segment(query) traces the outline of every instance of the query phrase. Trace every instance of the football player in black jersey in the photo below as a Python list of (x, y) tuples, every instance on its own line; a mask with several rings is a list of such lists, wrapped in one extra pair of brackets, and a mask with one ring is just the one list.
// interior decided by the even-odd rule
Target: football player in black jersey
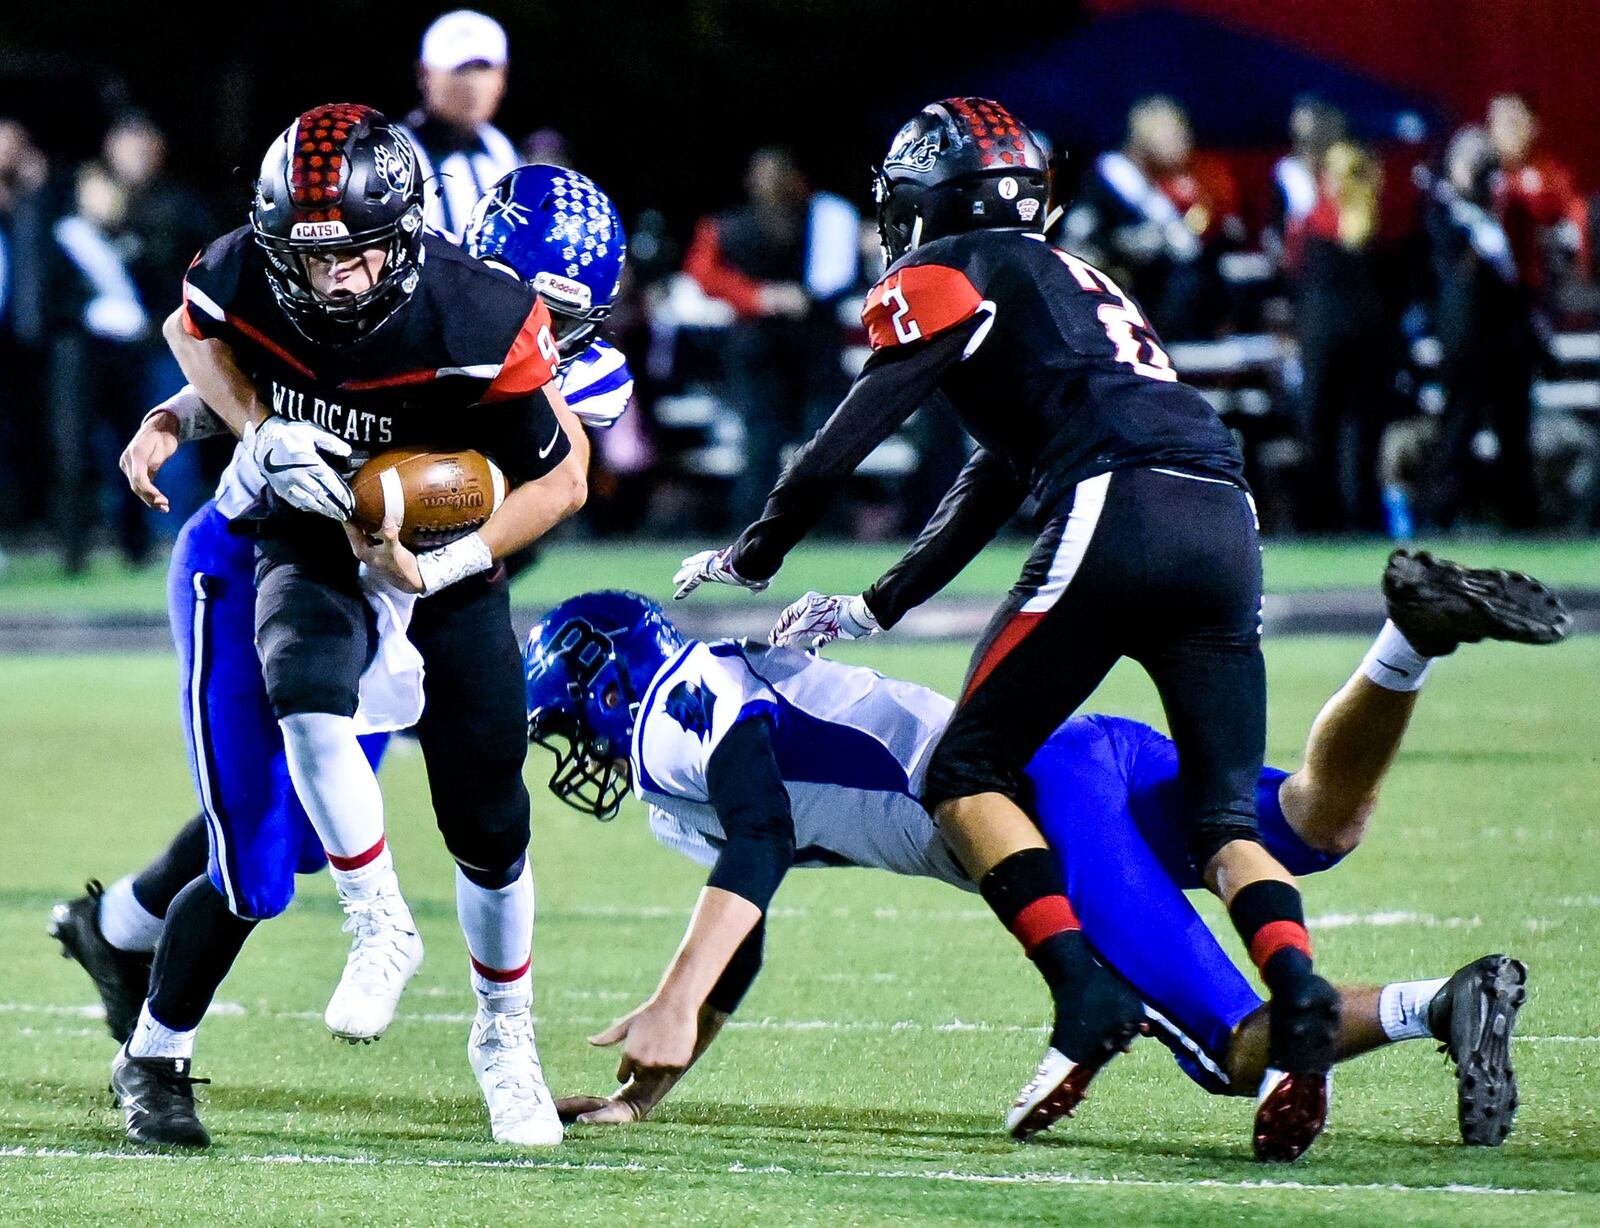
[(953, 720), (930, 758), (923, 799), (985, 899), (1025, 948), (1051, 987), (1057, 1011), (1049, 1051), (1011, 1114), (1012, 1131), (1025, 1137), (1074, 1109), (1095, 1071), (1137, 1033), (1138, 998), (1094, 961), (1029, 809), (1023, 768), (1052, 729), (1079, 707), (1120, 657), (1135, 658), (1157, 684), (1180, 755), (1192, 857), (1207, 884), (1220, 895), (1272, 994), (1272, 1104), (1279, 1113), (1321, 1116), (1337, 1018), (1337, 995), (1315, 971), (1295, 882), (1260, 843), (1253, 792), (1265, 743), (1265, 675), (1259, 640), (1261, 573), (1256, 521), (1237, 446), (1203, 395), (1183, 384), (1137, 304), (1099, 270), (1043, 241), (1048, 182), (1045, 152), (1030, 131), (997, 102), (957, 97), (925, 108), (899, 131), (875, 179), (880, 233), (890, 265), (864, 309), (874, 352), (844, 402), (786, 469), (759, 519), (730, 547), (687, 558), (678, 578), (680, 598), (707, 580), (761, 590), (866, 455), (930, 397), (952, 409), (979, 446), (916, 543), (897, 565), (859, 597), (806, 596), (779, 623), (789, 641), (861, 636), (888, 627), (951, 580), (1031, 498), (1039, 537), (1020, 579), (981, 640)]
[[(403, 624), (410, 597), (409, 639), (425, 665), (418, 732), (439, 827), (458, 866), (457, 893), (479, 1004), (468, 1053), (488, 1102), (495, 1139), (536, 1146), (562, 1137), (537, 1058), (530, 1017), (533, 889), (526, 858), (530, 802), (520, 774), (526, 747), (519, 653), (501, 561), (576, 510), (584, 501), (587, 440), (553, 385), (558, 356), (547, 309), (535, 293), (422, 230), (422, 180), (409, 138), (370, 107), (339, 103), (306, 111), (270, 147), (261, 166), (250, 222), (206, 247), (186, 274), (183, 303), (163, 331), (194, 391), (242, 440), (234, 462), (252, 475), (233, 484), (256, 498), (232, 523), (256, 537), (255, 640), (268, 701), (280, 728), (294, 786), (324, 847), (357, 940), (345, 976), (397, 992), (422, 955), (385, 846), (381, 792), (357, 740), (358, 692), (378, 656), (382, 611)], [(207, 803), (213, 874), (195, 881), (174, 899), (154, 959), (150, 997), (113, 1067), (112, 1081), (134, 1142), (203, 1146), (209, 1139), (195, 1114), (188, 1068), (198, 1022), (255, 922), (250, 903), (232, 889), (243, 858), (295, 857), (232, 823), (225, 807)], [(406, 446), (479, 449), (497, 462), (511, 488), (500, 508), (473, 534), (415, 555), (400, 543), (392, 521), (372, 540), (344, 523), (354, 503), (345, 477), (373, 451)], [(204, 625), (248, 596), (195, 576), (195, 686), (214, 668)], [(203, 718), (194, 731), (195, 769), (205, 796), (213, 737)], [(372, 574), (387, 582), (375, 601)]]

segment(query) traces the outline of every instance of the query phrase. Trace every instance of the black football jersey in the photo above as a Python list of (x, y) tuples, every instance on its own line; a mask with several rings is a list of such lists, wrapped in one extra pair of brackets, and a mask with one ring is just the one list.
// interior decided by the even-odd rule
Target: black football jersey
[(1165, 466), (1243, 486), (1242, 459), (1230, 433), (1202, 394), (1182, 382), (1139, 306), (1101, 271), (1023, 231), (980, 230), (935, 240), (907, 254), (871, 289), (863, 315), (874, 351), (842, 405), (788, 467), (758, 521), (738, 541), (733, 562), (739, 573), (758, 580), (775, 573), (784, 555), (815, 522), (845, 476), (916, 409), (929, 400), (955, 413), (980, 448), (902, 568), (868, 598), (884, 625), (950, 578), (1032, 494), (1043, 520), (1054, 514), (1080, 481), (1098, 474), (1130, 467)]
[(1242, 484), (1242, 459), (1230, 433), (1202, 394), (1181, 382), (1159, 339), (1136, 303), (1100, 270), (1027, 234), (1013, 231), (975, 231), (935, 241), (907, 255), (872, 289), (864, 314), (875, 353), (885, 353), (978, 318), (988, 331), (963, 359), (948, 366), (937, 385), (978, 445), (1007, 459), (1044, 508), (1052, 508), (1083, 478), (1122, 468), (1162, 464)]
[(541, 477), (569, 454), (570, 446), (541, 388), (555, 377), (558, 357), (544, 302), (519, 281), (490, 269), (433, 234), (424, 237), (419, 282), (409, 299), (370, 333), (344, 346), (320, 345), (304, 337), (277, 307), (249, 226), (218, 238), (197, 257), (184, 281), (184, 324), (191, 336), (224, 340), (265, 405), (276, 415), (315, 423), (352, 445), (351, 471), (371, 455), (395, 447), (479, 450), (492, 457), (514, 483)]

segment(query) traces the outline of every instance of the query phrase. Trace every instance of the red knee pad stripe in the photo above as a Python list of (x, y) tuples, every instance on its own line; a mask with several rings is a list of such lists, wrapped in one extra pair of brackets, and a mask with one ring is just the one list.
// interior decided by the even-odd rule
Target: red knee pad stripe
[(1250, 943), (1250, 956), (1257, 969), (1262, 968), (1278, 952), (1287, 948), (1297, 949), (1308, 957), (1312, 956), (1312, 947), (1308, 933), (1303, 925), (1290, 920), (1279, 920), (1267, 924), (1260, 929)]
[(380, 836), (379, 840), (370, 848), (351, 857), (341, 857), (327, 852), (327, 859), (334, 868), (343, 871), (351, 871), (359, 869), (375, 860), (386, 848), (386, 837)]
[(1041, 897), (1025, 907), (1018, 913), (1011, 926), (1012, 932), (1029, 954), (1041, 943), (1059, 933), (1081, 929), (1080, 923), (1066, 897), (1059, 895)]
[(499, 983), (509, 983), (517, 980), (530, 971), (531, 965), (531, 957), (518, 968), (509, 970), (492, 968), (480, 962), (469, 955), (469, 959), (474, 972), (485, 979)]

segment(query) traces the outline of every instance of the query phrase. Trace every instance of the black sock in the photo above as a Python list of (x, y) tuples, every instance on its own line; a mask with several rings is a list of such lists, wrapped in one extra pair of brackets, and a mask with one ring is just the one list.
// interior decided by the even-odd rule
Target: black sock
[(133, 879), (132, 888), (135, 897), (141, 906), (155, 917), (164, 918), (177, 894), (196, 878), (207, 873), (208, 837), (203, 816), (197, 815), (182, 827), (166, 849)]
[(172, 1030), (184, 1031), (196, 1028), (256, 922), (237, 917), (229, 911), (225, 899), (203, 874), (181, 890), (173, 901), (155, 955), (151, 978), (150, 1011), (161, 1023)]
[(1264, 981), (1274, 994), (1290, 989), (1313, 972), (1312, 946), (1305, 926), (1303, 902), (1296, 886), (1276, 880), (1258, 880), (1241, 889), (1230, 904), (1229, 913)]
[(1002, 923), (1018, 940), (1030, 955), (1038, 945), (1055, 934), (1079, 929), (1077, 918), (1065, 895), (1064, 883), (1053, 853), (1043, 848), (1029, 848), (1017, 852), (1003, 859), (987, 873), (979, 884), (980, 893)]

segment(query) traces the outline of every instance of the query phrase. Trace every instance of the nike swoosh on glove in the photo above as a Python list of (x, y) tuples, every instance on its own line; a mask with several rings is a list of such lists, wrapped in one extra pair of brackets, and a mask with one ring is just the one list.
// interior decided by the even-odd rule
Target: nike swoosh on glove
[(816, 650), (836, 640), (856, 640), (878, 633), (883, 630), (861, 594), (827, 596), (812, 590), (783, 610), (769, 635), (769, 643), (779, 647), (806, 647)]
[(346, 481), (324, 458), (323, 453), (342, 458), (351, 456), (351, 446), (337, 436), (309, 422), (294, 421), (273, 414), (259, 425), (247, 424), (241, 440), (274, 492), (292, 507), (340, 521), (349, 520), (354, 508), (353, 492)]
[(764, 591), (769, 585), (771, 580), (750, 580), (738, 574), (731, 565), (732, 546), (717, 550), (710, 550), (699, 552), (684, 559), (674, 578), (675, 589), (674, 600), (682, 600), (702, 584), (708, 582), (742, 587), (754, 592)]

